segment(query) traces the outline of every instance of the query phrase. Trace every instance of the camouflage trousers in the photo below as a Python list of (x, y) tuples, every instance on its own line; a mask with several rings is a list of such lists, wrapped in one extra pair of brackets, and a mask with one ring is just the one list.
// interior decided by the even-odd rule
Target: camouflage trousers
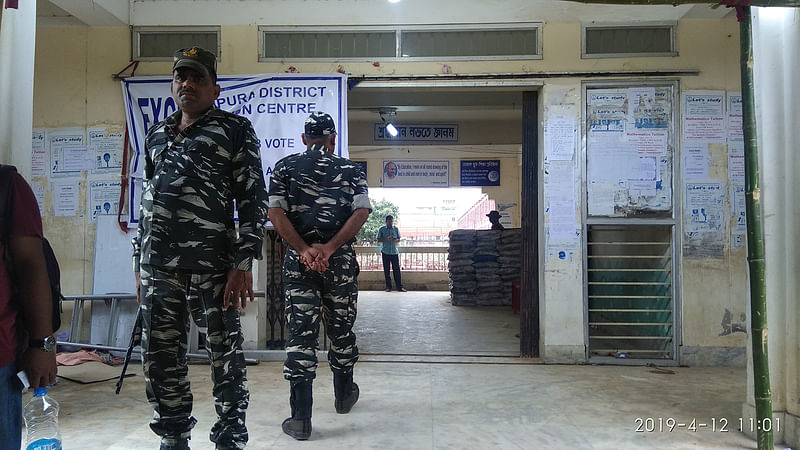
[(298, 253), (290, 247), (285, 256), (282, 275), (285, 292), (285, 309), (288, 327), (288, 333), (286, 345), (287, 356), (284, 366), (284, 377), (291, 381), (310, 381), (315, 378), (318, 360), (316, 354), (318, 346), (320, 321), (323, 320), (327, 334), (331, 341), (328, 358), (331, 369), (334, 373), (345, 374), (350, 373), (358, 359), (358, 349), (356, 345), (356, 337), (352, 330), (355, 321), (358, 291), (357, 280), (359, 268), (354, 251), (349, 245), (344, 245), (331, 257), (329, 269), (323, 273), (310, 270), (300, 262)]
[(206, 334), (206, 347), (211, 363), (213, 390), (217, 421), (212, 428), (210, 438), (220, 448), (229, 449), (243, 448), (249, 437), (245, 424), (245, 414), (249, 401), (244, 355), (241, 348), (243, 340), (238, 312), (232, 308), (222, 311), (224, 289), (227, 279), (227, 273), (197, 273), (167, 270), (145, 264), (141, 268), (142, 355), (147, 398), (155, 412), (150, 428), (168, 444), (188, 437), (197, 420), (191, 414), (193, 399), (190, 387), (186, 357), (190, 314), (200, 330)]

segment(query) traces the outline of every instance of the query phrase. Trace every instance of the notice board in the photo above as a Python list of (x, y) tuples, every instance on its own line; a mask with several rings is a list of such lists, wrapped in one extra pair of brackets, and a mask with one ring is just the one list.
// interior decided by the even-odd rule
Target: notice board
[(673, 86), (637, 86), (621, 88), (587, 88), (586, 103), (587, 180), (587, 204), (589, 217), (672, 217), (673, 195), (672, 188), (675, 140), (674, 133)]

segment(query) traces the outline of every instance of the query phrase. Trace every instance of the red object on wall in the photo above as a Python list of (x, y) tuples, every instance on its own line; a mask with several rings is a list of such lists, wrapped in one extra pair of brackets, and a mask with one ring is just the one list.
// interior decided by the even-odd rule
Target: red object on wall
[(18, 0), (6, 0), (5, 3), (5, 8), (8, 9), (18, 9)]
[(519, 281), (513, 281), (512, 284), (512, 311), (515, 313), (519, 313), (520, 309), (520, 290), (521, 290)]

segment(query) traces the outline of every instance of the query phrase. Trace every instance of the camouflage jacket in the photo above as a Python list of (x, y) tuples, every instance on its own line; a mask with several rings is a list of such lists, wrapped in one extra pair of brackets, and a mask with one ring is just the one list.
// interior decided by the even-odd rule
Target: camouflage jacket
[[(202, 271), (220, 271), (233, 267), (250, 271), (253, 258), (260, 259), (267, 205), (266, 191), (260, 158), (258, 139), (248, 119), (212, 107), (206, 114), (180, 133), (176, 133), (181, 113), (177, 112), (149, 129), (145, 143), (145, 166), (138, 232), (134, 240), (134, 270), (138, 272), (140, 263), (169, 268)], [(237, 237), (234, 222), (234, 199), (238, 210), (239, 232)]]
[(327, 242), (340, 230), (355, 210), (362, 208), (371, 210), (366, 177), (360, 166), (347, 159), (336, 156), (321, 145), (308, 146), (305, 152), (287, 156), (276, 163), (270, 182), (269, 195), (269, 208), (282, 208), (297, 232), (309, 244)]

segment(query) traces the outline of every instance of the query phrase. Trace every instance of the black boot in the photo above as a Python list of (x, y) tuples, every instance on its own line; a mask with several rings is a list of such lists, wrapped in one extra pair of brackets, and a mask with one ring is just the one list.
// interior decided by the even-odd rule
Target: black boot
[(358, 400), (359, 396), (359, 388), (357, 384), (353, 382), (353, 374), (352, 371), (346, 374), (334, 374), (335, 408), (337, 413), (342, 414), (347, 414)]
[(282, 422), (282, 428), (285, 433), (298, 440), (305, 440), (309, 439), (312, 429), (311, 419), (313, 402), (312, 381), (291, 381), (290, 402), (292, 416)]

